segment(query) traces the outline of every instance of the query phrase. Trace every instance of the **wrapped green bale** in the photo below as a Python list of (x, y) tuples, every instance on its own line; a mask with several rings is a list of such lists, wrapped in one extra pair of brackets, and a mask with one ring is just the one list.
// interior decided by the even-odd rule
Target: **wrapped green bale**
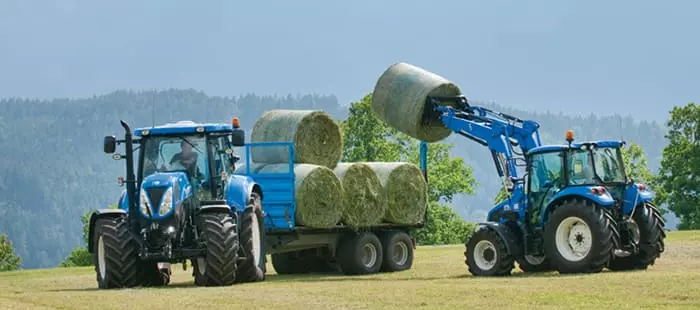
[[(333, 169), (340, 160), (342, 154), (343, 142), (340, 126), (326, 112), (311, 110), (271, 110), (264, 113), (254, 124), (251, 135), (251, 142), (293, 142), (295, 150), (294, 162), (325, 166)], [(289, 159), (289, 148), (285, 146), (253, 146), (251, 150), (251, 161), (258, 163), (287, 163)]]
[[(392, 127), (416, 139), (428, 142), (436, 142), (448, 137), (452, 133), (437, 119), (424, 120), (427, 96), (456, 96), (461, 95), (461, 90), (453, 83), (440, 76), (416, 66), (405, 63), (396, 63), (391, 66), (381, 75), (376, 84), (372, 96), (371, 107), (376, 116)], [(445, 104), (454, 105), (451, 101)]]
[[(330, 228), (336, 226), (341, 220), (343, 213), (343, 188), (340, 180), (331, 169), (320, 165), (304, 164), (294, 164), (295, 183), (294, 186), (296, 202), (296, 224), (302, 226), (314, 228)], [(269, 164), (258, 169), (258, 173), (285, 173), (289, 172), (289, 164)]]
[(423, 216), (427, 209), (427, 184), (420, 169), (414, 164), (402, 162), (368, 162), (363, 164), (367, 164), (378, 176), (383, 188), (387, 201), (387, 208), (383, 220), (390, 223), (407, 225), (419, 223), (423, 221)]
[(343, 200), (343, 206), (344, 210), (342, 218), (343, 223), (351, 227), (365, 227), (381, 223), (387, 207), (387, 203), (386, 196), (383, 192), (382, 184), (378, 176), (369, 166), (362, 163), (339, 163), (334, 172), (341, 181), (344, 193)]

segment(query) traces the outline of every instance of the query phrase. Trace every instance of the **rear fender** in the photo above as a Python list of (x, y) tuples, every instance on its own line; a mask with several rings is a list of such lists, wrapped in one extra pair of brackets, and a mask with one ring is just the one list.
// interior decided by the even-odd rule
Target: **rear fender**
[(541, 215), (540, 225), (544, 225), (548, 219), (548, 217), (554, 207), (563, 201), (569, 199), (580, 198), (589, 200), (606, 208), (614, 207), (615, 201), (611, 195), (606, 191), (601, 194), (595, 194), (590, 190), (595, 186), (572, 186), (563, 189), (555, 194), (545, 208)]
[(257, 192), (262, 200), (263, 196), (261, 187), (251, 177), (243, 175), (231, 175), (226, 186), (225, 195), (226, 203), (234, 208), (238, 212), (243, 212), (249, 201), (252, 193)]
[(522, 248), (520, 243), (518, 237), (517, 233), (513, 231), (510, 227), (505, 225), (505, 224), (493, 222), (487, 222), (485, 223), (478, 223), (483, 227), (491, 230), (497, 233), (505, 243), (508, 253), (512, 255), (517, 256), (522, 254)]
[(88, 238), (88, 243), (87, 245), (89, 253), (94, 253), (93, 243), (94, 227), (97, 220), (103, 218), (110, 218), (127, 217), (127, 211), (123, 209), (100, 209), (93, 212), (91, 216), (89, 221)]
[(636, 206), (646, 203), (650, 202), (653, 198), (652, 193), (644, 187), (644, 191), (640, 189), (640, 184), (634, 184), (627, 186), (624, 196), (624, 200), (622, 206), (622, 213), (625, 215), (630, 215)]

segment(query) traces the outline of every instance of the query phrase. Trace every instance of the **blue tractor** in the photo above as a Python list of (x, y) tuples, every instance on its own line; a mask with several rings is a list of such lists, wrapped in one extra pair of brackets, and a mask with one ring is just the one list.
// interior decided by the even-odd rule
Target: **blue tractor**
[[(117, 140), (115, 136), (105, 136), (104, 141), (104, 152), (110, 154), (117, 160), (124, 159), (126, 163), (126, 179), (119, 177), (120, 185), (125, 183), (126, 187), (119, 200), (117, 209), (104, 209), (95, 211), (89, 221), (89, 252), (93, 254), (99, 288), (110, 288), (166, 285), (169, 281), (171, 263), (183, 263), (185, 269), (187, 260), (191, 260), (195, 285), (203, 286), (219, 286), (264, 280), (265, 274), (264, 224), (261, 203), (263, 191), (250, 177), (232, 174), (239, 158), (233, 153), (233, 147), (245, 145), (244, 131), (238, 127), (238, 119), (234, 118), (231, 124), (198, 124), (188, 121), (154, 127), (131, 130), (127, 122), (121, 121), (125, 134), (124, 140)], [(116, 145), (124, 143), (126, 149), (124, 154), (115, 153)], [(134, 144), (139, 144), (139, 153), (135, 152)]]
[(503, 178), (508, 197), (488, 212), (488, 219), (466, 242), (465, 262), (473, 275), (482, 276), (510, 275), (516, 261), (524, 272), (556, 270), (562, 273), (596, 273), (606, 267), (612, 270), (646, 269), (664, 250), (664, 221), (657, 207), (651, 203), (652, 195), (643, 184), (637, 184), (626, 175), (621, 149), (625, 141), (598, 141), (574, 143), (573, 131), (566, 132), (567, 143), (560, 145), (541, 145), (538, 123), (493, 111), (483, 107), (471, 106), (462, 95), (450, 97), (428, 97), (422, 122), (430, 124), (439, 124), (488, 148), (492, 154), (499, 176)]

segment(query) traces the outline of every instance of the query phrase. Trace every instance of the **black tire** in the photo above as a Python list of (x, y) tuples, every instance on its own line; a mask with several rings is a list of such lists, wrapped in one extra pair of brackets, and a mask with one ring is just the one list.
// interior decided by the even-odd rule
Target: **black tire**
[(516, 260), (520, 269), (525, 272), (543, 272), (552, 271), (553, 269), (552, 265), (549, 260), (546, 256), (540, 257), (527, 256), (523, 256), (516, 259)]
[(99, 289), (126, 288), (135, 287), (143, 284), (144, 265), (138, 255), (139, 249), (139, 245), (134, 235), (129, 231), (128, 224), (125, 217), (120, 217), (116, 218), (101, 218), (97, 220), (95, 224), (94, 247), (95, 250), (94, 257), (96, 277)]
[(341, 242), (336, 256), (343, 273), (349, 275), (358, 275), (373, 274), (379, 272), (383, 262), (383, 248), (379, 239), (374, 233), (368, 232), (361, 232), (356, 235), (352, 235)]
[(466, 264), (470, 273), (475, 276), (505, 276), (510, 275), (515, 263), (513, 255), (508, 252), (505, 241), (493, 230), (487, 227), (480, 227), (469, 239), (465, 244), (466, 251), (464, 252)]
[(412, 266), (414, 255), (413, 243), (411, 237), (406, 233), (402, 231), (389, 231), (391, 232), (384, 233), (380, 239), (383, 249), (383, 255), (384, 259), (382, 264), (381, 271), (386, 272), (394, 272), (407, 270), (411, 268)]
[(294, 252), (289, 252), (285, 253), (276, 253), (271, 255), (271, 262), (274, 269), (277, 274), (281, 275), (300, 274), (304, 274), (309, 273), (310, 269), (308, 268), (306, 260), (302, 258), (296, 256)]
[(240, 235), (241, 249), (246, 259), (239, 264), (238, 269), (237, 282), (241, 283), (263, 281), (265, 278), (266, 269), (264, 241), (265, 235), (264, 219), (259, 195), (252, 192), (250, 202), (240, 217)]
[[(603, 207), (585, 199), (574, 199), (565, 201), (554, 209), (545, 225), (544, 239), (545, 243), (545, 250), (548, 258), (556, 270), (563, 274), (578, 273), (598, 273), (606, 266), (612, 257), (614, 249), (619, 248), (619, 234), (611, 217)], [(575, 238), (574, 242), (581, 245), (585, 255), (581, 258), (574, 257), (573, 249), (570, 252), (571, 241), (565, 242), (564, 238), (571, 238)], [(573, 237), (571, 231), (567, 232), (566, 225), (576, 225), (586, 224), (577, 229)], [(559, 225), (563, 230), (558, 232)], [(559, 242), (556, 237), (560, 236)]]
[(193, 263), (195, 278), (195, 284), (199, 286), (226, 286), (234, 284), (236, 279), (239, 242), (235, 224), (231, 214), (220, 212), (208, 212), (203, 214), (199, 215), (200, 236), (206, 244), (206, 254), (204, 257), (193, 259)]
[(609, 264), (608, 269), (615, 271), (630, 270), (646, 270), (649, 265), (653, 265), (657, 259), (664, 250), (665, 246), (664, 240), (666, 236), (664, 229), (664, 221), (659, 210), (653, 204), (646, 203), (637, 207), (632, 217), (639, 228), (639, 252), (635, 254), (625, 257), (615, 257)]
[(144, 278), (143, 280), (144, 286), (149, 286), (156, 287), (168, 285), (170, 281), (171, 272), (170, 268), (164, 267), (165, 268), (160, 268), (159, 264), (155, 262), (144, 263)]

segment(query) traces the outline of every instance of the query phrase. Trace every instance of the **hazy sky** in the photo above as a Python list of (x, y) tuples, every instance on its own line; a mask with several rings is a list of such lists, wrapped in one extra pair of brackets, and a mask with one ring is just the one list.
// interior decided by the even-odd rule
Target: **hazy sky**
[(182, 1), (164, 0), (134, 1), (60, 0), (52, 1), (1, 0), (0, 5), (0, 97), (20, 96), (40, 98), (90, 96), (122, 88), (141, 89), (178, 87), (199, 89), (213, 95), (309, 93), (336, 94), (342, 103), (354, 102), (370, 91), (382, 71), (397, 60), (416, 64), (456, 82), (470, 98), (530, 109), (547, 109), (575, 113), (630, 114), (638, 118), (664, 121), (671, 106), (700, 100), (700, 25), (700, 1), (495, 1), (359, 1)]

